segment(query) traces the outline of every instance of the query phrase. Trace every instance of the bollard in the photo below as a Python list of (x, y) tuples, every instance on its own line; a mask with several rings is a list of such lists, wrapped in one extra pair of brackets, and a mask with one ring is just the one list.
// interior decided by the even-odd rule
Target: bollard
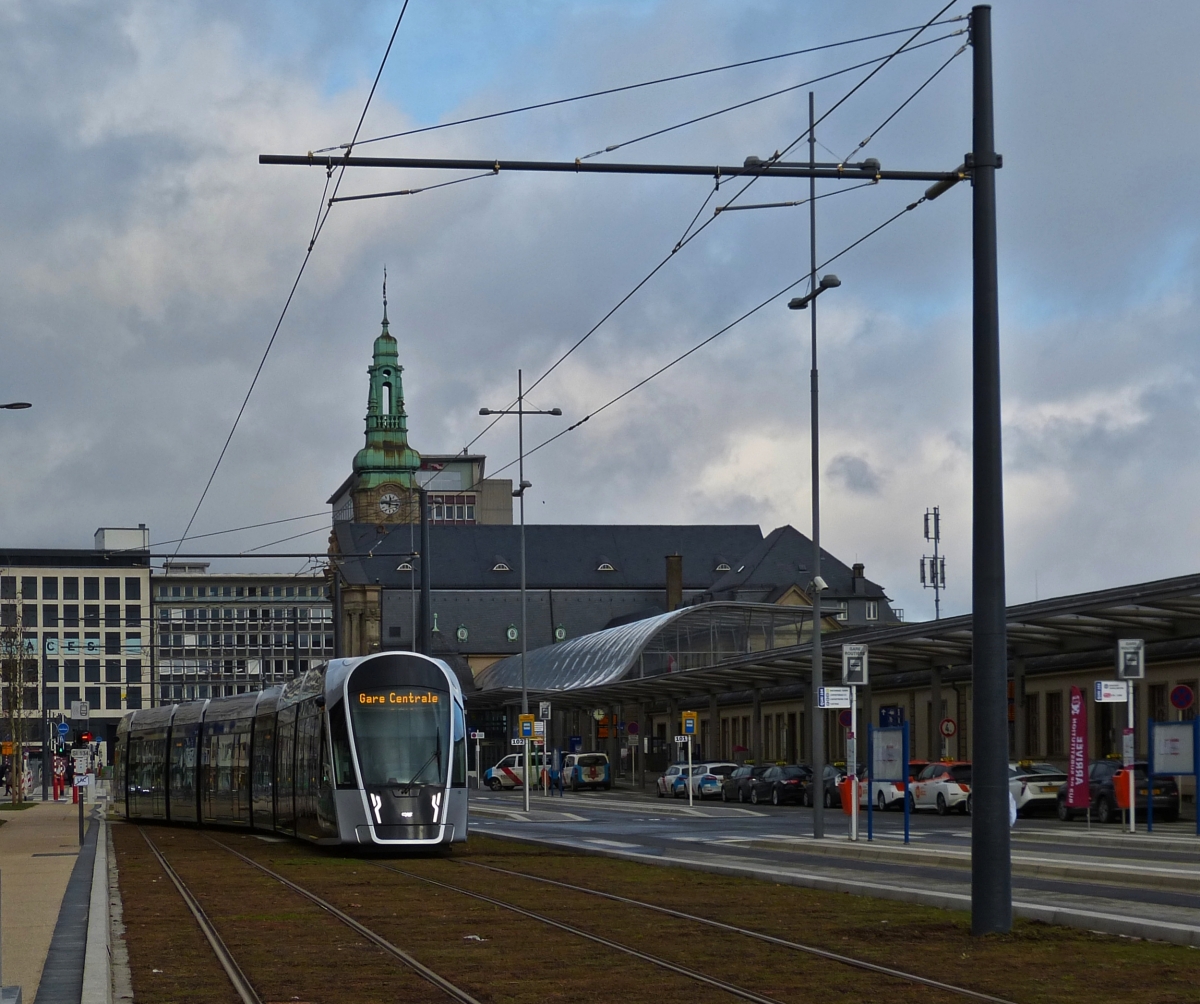
[(81, 848), (84, 843), (84, 800), (77, 784), (74, 788), (76, 801), (78, 805), (78, 840)]

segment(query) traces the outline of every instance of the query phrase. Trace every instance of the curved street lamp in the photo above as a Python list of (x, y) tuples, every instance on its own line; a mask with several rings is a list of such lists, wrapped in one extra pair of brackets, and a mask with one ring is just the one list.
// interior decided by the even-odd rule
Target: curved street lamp
[(31, 403), (27, 402), (12, 402), (0, 405), (0, 409), (9, 410), (24, 410), (32, 407)]

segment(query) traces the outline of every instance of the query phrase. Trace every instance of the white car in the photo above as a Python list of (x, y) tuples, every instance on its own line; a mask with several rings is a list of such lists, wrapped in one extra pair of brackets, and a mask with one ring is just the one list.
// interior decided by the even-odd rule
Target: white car
[(1058, 792), (1068, 781), (1067, 775), (1052, 764), (1023, 761), (1009, 764), (1009, 788), (1015, 802), (1018, 815), (1027, 815), (1038, 809), (1056, 811)]
[(723, 780), (737, 770), (738, 764), (731, 762), (714, 762), (697, 766), (693, 771), (690, 782), (694, 796), (700, 799), (707, 798), (717, 798), (721, 796)]
[[(890, 809), (902, 809), (907, 787), (906, 782), (874, 781), (872, 785), (872, 795), (876, 809), (883, 811)], [(924, 768), (928, 766), (928, 761), (920, 760), (912, 760), (909, 764), (908, 774), (910, 781), (916, 778)], [(863, 790), (865, 797), (865, 784)]]
[(676, 780), (682, 776), (686, 777), (688, 766), (684, 764), (673, 764), (668, 766), (663, 774), (656, 779), (656, 790), (659, 797), (665, 797), (673, 793)]
[[(494, 791), (516, 788), (523, 785), (524, 772), (523, 753), (514, 753), (505, 757), (494, 766), (484, 771), (484, 783)], [(531, 770), (535, 785), (540, 783), (542, 756), (541, 751), (530, 751)]]
[(941, 815), (945, 815), (956, 808), (960, 813), (967, 814), (971, 813), (971, 764), (967, 762), (938, 762), (927, 765), (909, 786), (911, 802), (910, 809), (934, 809)]

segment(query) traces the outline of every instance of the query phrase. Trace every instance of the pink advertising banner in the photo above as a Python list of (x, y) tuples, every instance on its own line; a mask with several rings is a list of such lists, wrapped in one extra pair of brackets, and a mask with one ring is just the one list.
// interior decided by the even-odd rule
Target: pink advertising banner
[(1086, 698), (1083, 691), (1077, 687), (1072, 687), (1070, 692), (1068, 766), (1068, 788), (1066, 798), (1067, 806), (1073, 808), (1087, 808), (1091, 802), (1088, 779), (1088, 762), (1087, 747), (1088, 731)]

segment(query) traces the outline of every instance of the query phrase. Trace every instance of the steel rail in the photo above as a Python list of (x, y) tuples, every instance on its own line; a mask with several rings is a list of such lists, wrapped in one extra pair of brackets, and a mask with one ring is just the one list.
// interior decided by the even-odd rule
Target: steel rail
[(963, 179), (960, 171), (926, 171), (884, 170), (875, 165), (824, 165), (774, 164), (764, 161), (755, 165), (696, 165), (617, 163), (573, 161), (546, 161), (348, 156), (318, 156), (310, 153), (306, 155), (261, 154), (258, 162), (263, 165), (311, 166), (329, 169), (348, 167), (461, 170), (492, 172), (528, 172), (698, 176), (725, 179), (758, 177), (813, 178), (860, 181), (864, 179), (934, 182), (952, 182)]
[(142, 827), (138, 826), (138, 831), (146, 842), (162, 869), (175, 886), (195, 919), (243, 1004), (264, 1004), (228, 949), (200, 904)]
[(379, 868), (479, 900), (526, 917), (628, 955), (756, 1004), (782, 1004), (777, 999), (768, 997), (688, 968), (620, 943), (582, 930), (499, 899), (433, 879), (392, 866), (376, 863)]
[(453, 999), (464, 1004), (481, 1004), (478, 1000), (429, 968), (407, 953), (319, 896), (211, 836), (204, 835), (214, 844), (264, 873), (310, 901), (377, 946), (403, 963), (427, 981), (440, 989)]
[(459, 861), (458, 864), (543, 883), (639, 907), (767, 942), (868, 971), (993, 1004), (1015, 1004), (1006, 999), (946, 983), (826, 950), (662, 906), (553, 879), (477, 862)]

